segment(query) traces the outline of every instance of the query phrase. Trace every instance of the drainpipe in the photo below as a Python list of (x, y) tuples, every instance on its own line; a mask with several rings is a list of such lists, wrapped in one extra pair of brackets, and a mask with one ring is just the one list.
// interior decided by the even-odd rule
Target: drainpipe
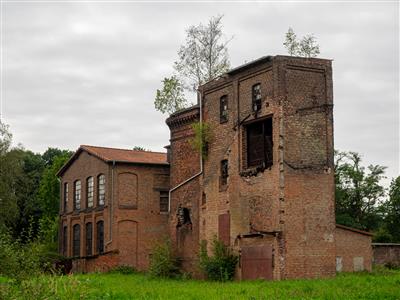
[[(169, 197), (168, 212), (172, 211), (171, 210), (171, 193), (179, 188), (197, 177), (202, 174), (203, 170), (203, 162), (202, 155), (200, 152), (200, 160), (199, 158), (200, 166), (200, 171), (194, 175), (180, 183), (171, 189), (169, 191)], [(202, 94), (198, 89), (197, 94), (197, 95), (199, 106), (200, 111), (199, 118), (200, 116), (199, 120), (200, 126), (202, 123)]]
[(109, 208), (110, 213), (109, 214), (109, 239), (106, 244), (107, 245), (111, 244), (112, 242), (112, 232), (113, 214), (113, 210), (114, 192), (114, 176), (115, 160), (112, 161), (111, 181), (111, 196)]

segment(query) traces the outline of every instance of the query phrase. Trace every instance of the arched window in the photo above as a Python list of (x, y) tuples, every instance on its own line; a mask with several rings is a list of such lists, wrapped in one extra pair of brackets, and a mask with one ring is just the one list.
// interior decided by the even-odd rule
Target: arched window
[(63, 237), (62, 243), (62, 247), (63, 255), (66, 256), (67, 256), (67, 246), (68, 248), (67, 244), (68, 236), (67, 226), (63, 226), (63, 231), (62, 235), (63, 233), (62, 239)]
[(96, 246), (98, 255), (99, 254), (103, 254), (104, 252), (104, 222), (102, 221), (98, 221), (97, 224), (97, 239)]
[(81, 206), (81, 182), (80, 180), (76, 180), (74, 184), (74, 209), (76, 210), (80, 210)]
[(67, 212), (68, 202), (68, 183), (64, 183), (63, 198), (64, 198), (63, 201), (63, 212)]
[(92, 244), (93, 228), (92, 223), (86, 223), (86, 256), (91, 256), (92, 254), (92, 248), (93, 242)]
[(88, 179), (87, 177), (87, 206), (88, 208), (93, 207), (94, 193), (94, 181), (93, 177), (89, 177)]
[(80, 256), (80, 226), (79, 224), (75, 224), (73, 227), (73, 256)]
[(102, 174), (98, 176), (98, 205), (100, 206), (104, 205), (105, 201), (105, 176), (106, 175)]

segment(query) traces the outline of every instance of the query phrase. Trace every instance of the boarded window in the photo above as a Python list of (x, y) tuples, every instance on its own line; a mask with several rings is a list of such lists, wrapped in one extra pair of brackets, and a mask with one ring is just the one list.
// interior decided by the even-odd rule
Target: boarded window
[(160, 199), (159, 197), (160, 205), (160, 212), (168, 212), (169, 210), (169, 192), (167, 191), (160, 191)]
[(99, 221), (98, 223), (97, 221), (97, 243), (96, 241), (97, 249), (97, 253), (99, 254), (103, 254), (104, 252), (104, 223), (103, 221)]
[(219, 215), (218, 220), (218, 236), (219, 240), (223, 242), (225, 245), (229, 246), (230, 242), (230, 214), (228, 213), (224, 214)]
[(138, 177), (135, 173), (125, 172), (118, 174), (118, 203), (124, 207), (137, 208), (138, 204)]
[(258, 83), (252, 86), (252, 103), (253, 111), (255, 112), (259, 112), (257, 111), (261, 110), (261, 98), (262, 100), (261, 91), (261, 85), (262, 84)]
[(103, 206), (105, 202), (105, 176), (106, 175), (102, 174), (98, 176), (98, 204), (99, 206)]
[(93, 207), (94, 193), (94, 181), (93, 177), (89, 177), (88, 179), (87, 177), (87, 207)]
[(92, 223), (86, 223), (86, 256), (90, 256), (92, 255), (93, 235), (93, 228)]
[(250, 167), (255, 166), (259, 166), (268, 167), (272, 165), (273, 161), (272, 152), (273, 154), (272, 141), (272, 118), (268, 118), (268, 119), (250, 124), (246, 126), (247, 140), (247, 166)]
[(74, 184), (74, 208), (75, 210), (79, 210), (81, 207), (81, 182), (80, 180), (76, 180)]
[(68, 194), (69, 190), (68, 192), (69, 186), (68, 188), (68, 183), (64, 183), (63, 198), (63, 211), (65, 212), (67, 211), (68, 203)]
[(63, 226), (63, 234), (62, 232), (63, 236), (62, 245), (63, 255), (66, 256), (67, 256), (67, 251), (68, 247), (67, 243), (68, 235), (67, 226)]
[(81, 225), (77, 224), (73, 226), (73, 256), (80, 256), (80, 226)]
[(223, 123), (228, 121), (228, 99), (227, 95), (225, 95), (220, 98), (220, 123)]
[(229, 176), (228, 171), (228, 160), (222, 160), (220, 164), (220, 185), (223, 186), (227, 184), (228, 176)]

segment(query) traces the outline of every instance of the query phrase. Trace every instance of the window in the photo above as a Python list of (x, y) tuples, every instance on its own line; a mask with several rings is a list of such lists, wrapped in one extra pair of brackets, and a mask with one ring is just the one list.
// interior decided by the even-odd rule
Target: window
[(103, 206), (105, 202), (105, 176), (106, 175), (102, 174), (98, 176), (98, 205)]
[(92, 223), (86, 223), (86, 256), (91, 256), (92, 254), (92, 242), (93, 228)]
[(207, 201), (206, 195), (203, 191), (202, 196), (202, 205), (205, 205)]
[(228, 160), (222, 160), (220, 166), (220, 183), (221, 185), (225, 185), (227, 184), (227, 180), (229, 175), (228, 174)]
[(94, 181), (93, 177), (89, 177), (87, 180), (87, 207), (93, 207), (94, 191)]
[(252, 103), (253, 111), (255, 112), (259, 112), (257, 111), (261, 110), (261, 98), (262, 100), (261, 93), (261, 85), (262, 84), (258, 83), (252, 86)]
[(68, 234), (67, 230), (67, 226), (63, 226), (63, 230), (62, 235), (63, 233), (62, 247), (63, 255), (66, 256), (67, 256), (67, 239), (68, 237), (67, 232)]
[(228, 121), (228, 99), (227, 95), (225, 95), (220, 98), (220, 123), (223, 123)]
[(272, 118), (269, 118), (262, 121), (250, 124), (246, 127), (247, 139), (247, 166), (250, 167), (258, 166), (267, 167), (271, 166), (273, 162), (272, 131)]
[(65, 212), (67, 211), (68, 201), (68, 183), (64, 183), (63, 204), (63, 211)]
[(97, 221), (97, 241), (96, 246), (98, 255), (99, 254), (103, 254), (104, 252), (104, 223), (103, 221), (99, 221), (98, 223)]
[(80, 180), (76, 180), (74, 184), (74, 208), (75, 210), (79, 210), (81, 207), (80, 203), (81, 201), (81, 182)]
[(73, 256), (80, 256), (80, 226), (81, 225), (77, 224), (73, 226)]
[(167, 191), (160, 191), (160, 212), (168, 212), (169, 210), (169, 192)]

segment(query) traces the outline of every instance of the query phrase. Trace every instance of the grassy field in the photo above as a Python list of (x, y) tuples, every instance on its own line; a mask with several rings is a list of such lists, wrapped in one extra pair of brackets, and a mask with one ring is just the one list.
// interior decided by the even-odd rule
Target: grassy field
[(7, 299), (149, 299), (205, 299), (209, 300), (214, 299), (331, 299), (400, 299), (400, 271), (381, 271), (372, 273), (342, 274), (332, 279), (310, 280), (291, 280), (276, 282), (257, 281), (220, 283), (203, 281), (158, 279), (139, 274), (124, 275), (120, 274), (94, 274), (56, 277), (52, 276), (37, 277), (23, 282), (19, 285), (13, 285), (6, 279), (0, 277), (0, 298)]

